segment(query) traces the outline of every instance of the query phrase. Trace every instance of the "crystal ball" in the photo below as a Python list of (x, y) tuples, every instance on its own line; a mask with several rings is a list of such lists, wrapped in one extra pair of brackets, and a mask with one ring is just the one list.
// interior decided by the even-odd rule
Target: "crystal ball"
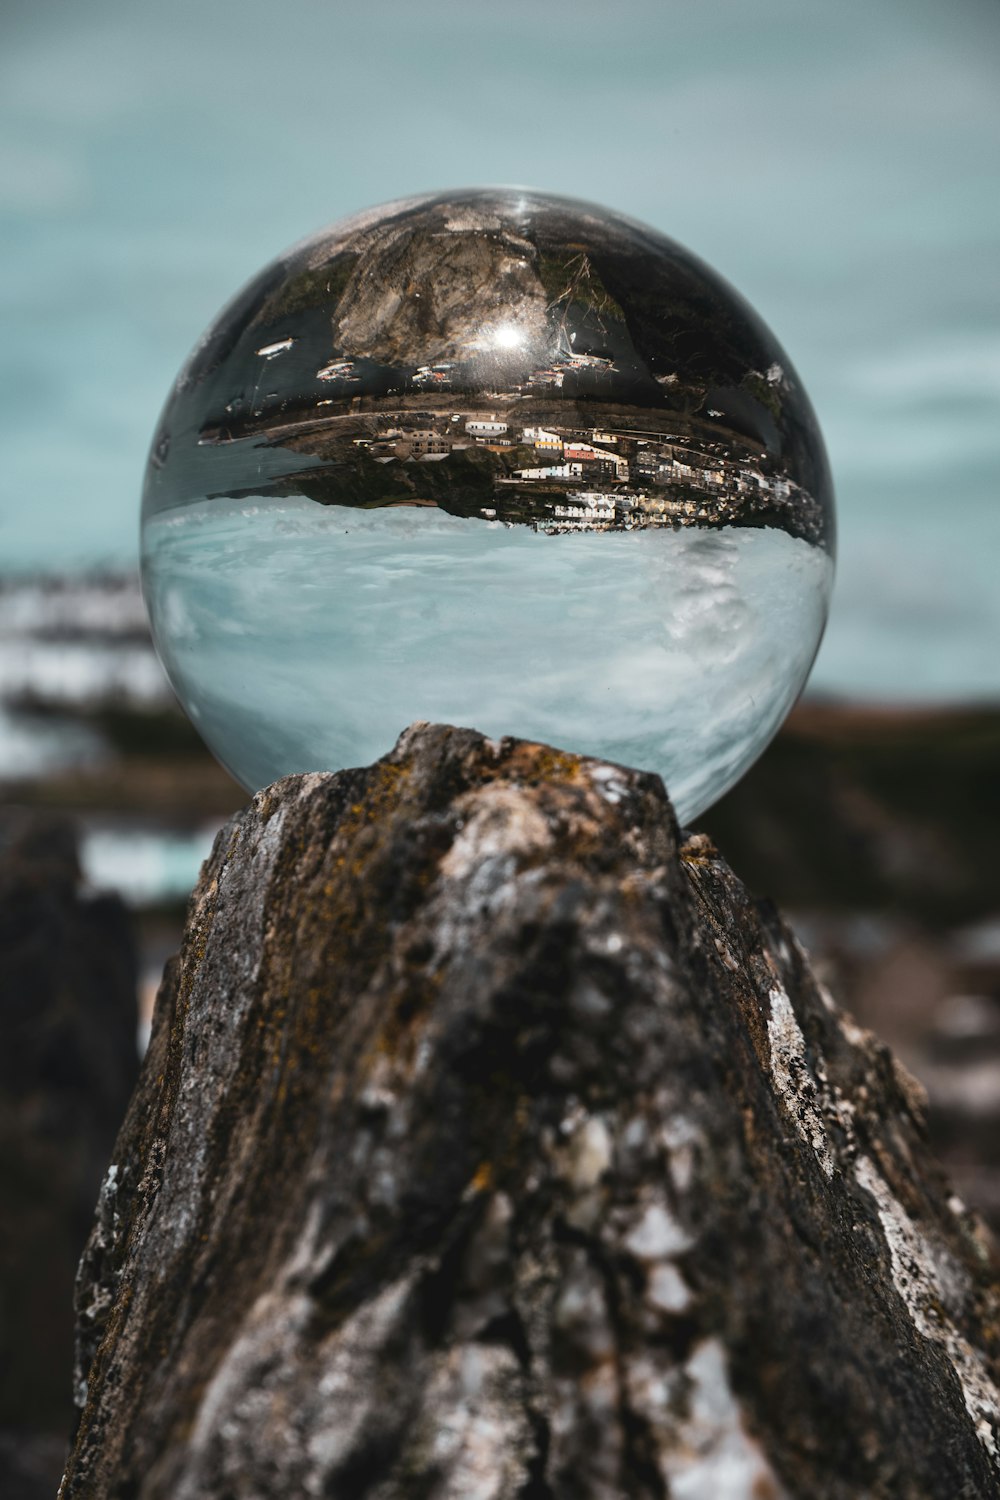
[(394, 202), (338, 223), (277, 257), (224, 308), (179, 373), (154, 437), (143, 493), (142, 580), (155, 643), (174, 690), (216, 757), (251, 791), (287, 773), (370, 763), (414, 720), (442, 721), (535, 740), (661, 773), (682, 822), (702, 811), (739, 777), (773, 736), (804, 684), (823, 631), (834, 572), (833, 492), (817, 420), (787, 355), (752, 308), (703, 262), (653, 228), (587, 203), (525, 190), (460, 190)]

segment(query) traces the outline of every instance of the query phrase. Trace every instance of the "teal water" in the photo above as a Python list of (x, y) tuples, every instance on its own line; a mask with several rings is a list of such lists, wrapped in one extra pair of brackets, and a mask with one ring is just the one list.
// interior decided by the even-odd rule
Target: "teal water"
[(842, 541), (834, 614), (812, 681), (815, 689), (907, 700), (1000, 695), (1000, 592), (995, 585), (1000, 546), (1000, 192), (1000, 12), (986, 3), (929, 4), (927, 0), (768, 0), (606, 4), (504, 1), (488, 8), (390, 0), (369, 8), (302, 1), (280, 13), (258, 0), (135, 6), (121, 0), (31, 6), (18, 0), (0, 22), (0, 571), (74, 568), (135, 558), (139, 488), (147, 443), (170, 383), (191, 344), (235, 288), (286, 243), (363, 205), (446, 184), (517, 181), (606, 203), (666, 230), (719, 268), (759, 309), (794, 358), (824, 426), (838, 489)]
[(158, 513), (143, 528), (143, 584), (160, 656), (185, 707), (214, 753), (252, 791), (292, 772), (367, 764), (389, 751), (403, 728), (416, 719), (468, 725), (495, 737), (510, 733), (662, 774), (682, 822), (698, 814), (733, 784), (769, 741), (801, 689), (823, 630), (833, 567), (825, 551), (777, 529), (744, 528), (579, 532), (556, 536), (421, 508), (356, 509), (291, 498), (282, 501), (200, 502)]

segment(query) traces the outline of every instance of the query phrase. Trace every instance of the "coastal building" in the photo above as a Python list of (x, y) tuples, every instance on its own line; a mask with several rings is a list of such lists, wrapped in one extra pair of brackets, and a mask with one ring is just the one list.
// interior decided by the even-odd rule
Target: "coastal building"
[(578, 507), (582, 507), (594, 515), (609, 518), (613, 517), (616, 506), (616, 496), (612, 493), (585, 491), (578, 491), (568, 498)]
[(420, 366), (414, 373), (412, 377), (413, 384), (419, 388), (444, 389), (451, 388), (453, 363), (445, 362), (431, 366)]
[(660, 460), (656, 451), (647, 444), (639, 444), (636, 449), (633, 465), (635, 477), (651, 481), (655, 478)]
[(526, 444), (530, 443), (539, 452), (561, 453), (563, 448), (563, 439), (558, 433), (539, 427), (525, 427), (522, 432), (522, 441)]
[(563, 457), (568, 462), (588, 466), (595, 472), (603, 473), (608, 476), (624, 480), (628, 478), (628, 466), (626, 460), (618, 455), (582, 442), (568, 443), (563, 444)]
[(403, 458), (408, 457), (421, 458), (429, 456), (444, 457), (450, 453), (451, 445), (449, 439), (432, 430), (424, 429), (415, 429), (402, 432), (395, 446), (396, 455)]
[(567, 496), (552, 506), (551, 515), (560, 530), (585, 530), (606, 529), (614, 524), (616, 515), (616, 497), (609, 493), (589, 491), (578, 491)]
[(555, 479), (567, 479), (580, 477), (582, 470), (579, 464), (572, 465), (563, 464), (532, 467), (516, 470), (514, 477), (518, 480), (531, 481)]
[(527, 383), (528, 387), (538, 386), (558, 388), (562, 387), (564, 379), (563, 371), (552, 368), (544, 368), (532, 372), (528, 377)]

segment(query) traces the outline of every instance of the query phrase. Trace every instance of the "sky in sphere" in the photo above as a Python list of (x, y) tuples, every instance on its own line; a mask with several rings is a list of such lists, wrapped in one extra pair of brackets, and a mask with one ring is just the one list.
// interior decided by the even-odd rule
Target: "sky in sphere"
[(1000, 9), (986, 0), (839, 0), (835, 7), (816, 0), (625, 0), (621, 3), (503, 0), (488, 7), (433, 0), (348, 4), (105, 0), (6, 0), (0, 24), (0, 573), (134, 563), (140, 484), (149, 438), (173, 377), (195, 339), (240, 284), (289, 243), (358, 208), (425, 189), (510, 182), (594, 200), (653, 224), (701, 255), (736, 286), (770, 323), (803, 377), (826, 434), (838, 492), (841, 542), (835, 610), (813, 679), (814, 690), (904, 700), (1000, 697), (1000, 190)]

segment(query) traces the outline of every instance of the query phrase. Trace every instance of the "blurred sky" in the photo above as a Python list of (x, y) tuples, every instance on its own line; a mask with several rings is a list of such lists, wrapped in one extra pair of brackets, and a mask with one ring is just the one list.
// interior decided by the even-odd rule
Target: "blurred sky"
[(1000, 696), (1000, 8), (990, 0), (522, 0), (370, 0), (365, 4), (204, 0), (3, 0), (0, 25), (0, 572), (134, 561), (141, 471), (157, 413), (187, 350), (235, 288), (290, 242), (355, 209), (413, 191), (479, 183), (518, 183), (589, 198), (649, 222), (685, 243), (729, 278), (765, 316), (799, 368), (825, 429), (841, 503), (840, 573), (834, 615), (813, 683), (821, 690), (906, 699)]

